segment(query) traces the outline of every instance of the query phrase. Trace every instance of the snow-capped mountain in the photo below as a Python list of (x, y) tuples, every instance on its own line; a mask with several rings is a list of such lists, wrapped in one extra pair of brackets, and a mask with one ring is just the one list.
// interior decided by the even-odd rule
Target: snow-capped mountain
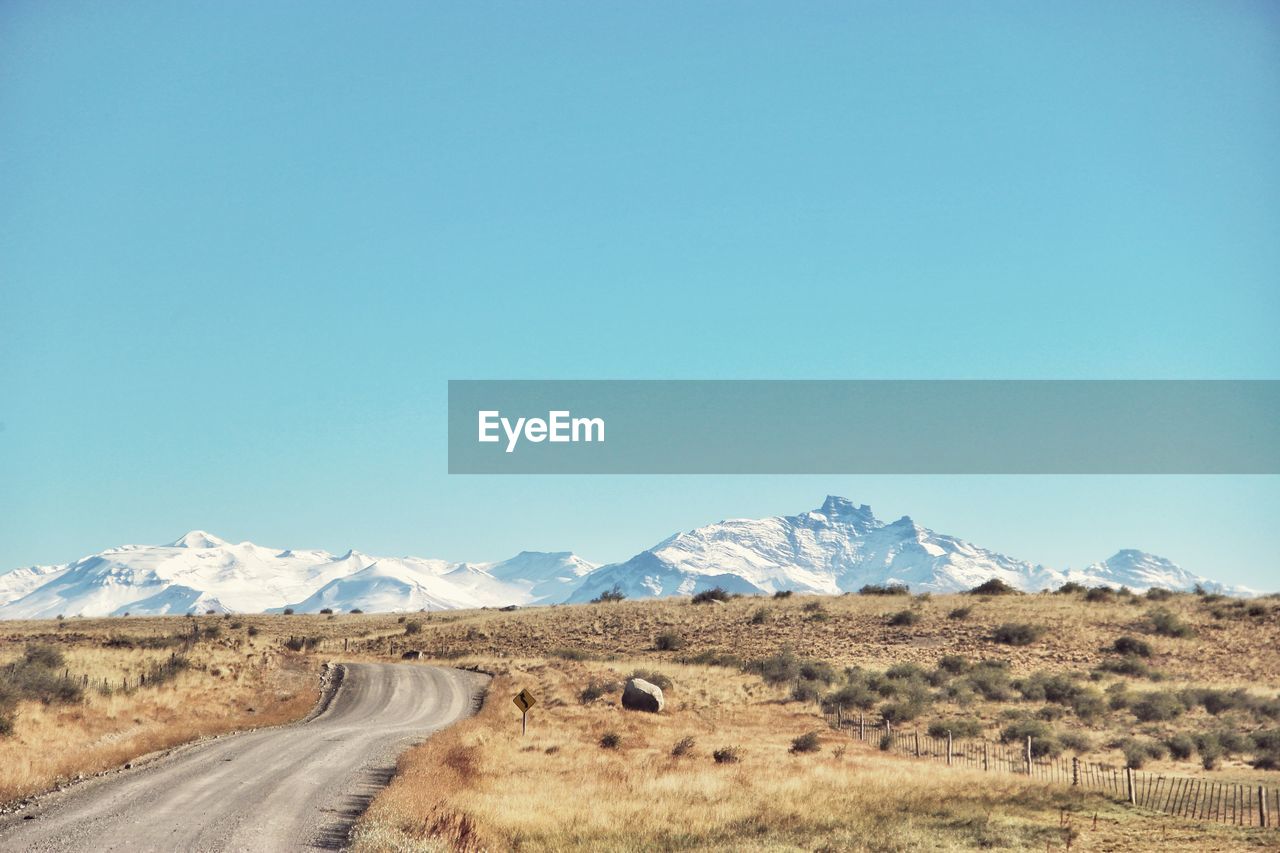
[[(55, 616), (153, 615), (195, 612), (261, 612), (291, 607), (299, 612), (360, 609), (368, 611), (466, 608), (559, 602), (568, 594), (560, 588), (596, 567), (570, 553), (540, 554), (528, 551), (501, 563), (475, 565), (430, 559), (374, 557), (353, 550), (337, 556), (321, 550), (281, 550), (245, 542), (234, 544), (197, 529), (165, 546), (128, 545), (110, 549), (61, 566), (43, 566), (20, 569), (0, 575), (0, 618), (49, 618)], [(529, 579), (518, 575), (521, 567), (529, 567)]]
[(615, 586), (629, 598), (691, 594), (716, 586), (738, 593), (768, 593), (782, 589), (829, 594), (856, 590), (867, 584), (907, 584), (915, 591), (953, 592), (970, 589), (994, 577), (1020, 589), (1034, 591), (1058, 586), (1067, 581), (1145, 589), (1154, 585), (1187, 590), (1199, 583), (1210, 589), (1222, 587), (1186, 571), (1165, 559), (1135, 551), (1123, 551), (1104, 563), (1094, 564), (1082, 572), (1069, 573), (1005, 556), (921, 526), (907, 516), (889, 523), (877, 519), (867, 505), (856, 506), (845, 498), (829, 496), (820, 508), (796, 516), (728, 520), (676, 535), (622, 563), (604, 566), (590, 574), (569, 599), (574, 602), (587, 602)]
[(0, 618), (46, 618), (58, 615), (176, 614), (197, 611), (237, 612), (346, 610), (384, 611), (586, 602), (617, 586), (629, 599), (688, 594), (718, 586), (743, 595), (786, 590), (824, 594), (855, 591), (867, 584), (907, 584), (915, 591), (950, 592), (968, 590), (994, 577), (1027, 592), (1053, 588), (1069, 581), (1090, 585), (1126, 586), (1138, 591), (1155, 586), (1187, 590), (1199, 585), (1208, 590), (1247, 595), (1252, 591), (1218, 584), (1188, 572), (1167, 559), (1135, 550), (1122, 550), (1108, 560), (1077, 570), (1059, 570), (1009, 557), (923, 527), (908, 517), (885, 523), (867, 507), (832, 495), (817, 509), (792, 516), (721, 521), (673, 536), (624, 562), (599, 567), (568, 552), (525, 552), (495, 563), (458, 563), (435, 559), (374, 557), (354, 550), (338, 556), (319, 550), (280, 550), (244, 542), (233, 544), (201, 530), (193, 531), (167, 546), (122, 545), (65, 565), (29, 567), (0, 575)]

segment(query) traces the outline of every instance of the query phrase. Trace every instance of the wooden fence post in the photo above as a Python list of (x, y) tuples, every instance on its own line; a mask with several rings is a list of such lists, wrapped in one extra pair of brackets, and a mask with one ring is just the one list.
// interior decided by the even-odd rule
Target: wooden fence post
[(1028, 735), (1026, 739), (1025, 752), (1026, 774), (1031, 776), (1032, 768), (1032, 736)]
[(1072, 762), (1072, 786), (1079, 786), (1079, 758), (1073, 755)]
[(918, 728), (914, 732), (914, 751), (917, 758), (921, 756), (920, 739)]
[(1268, 813), (1265, 787), (1260, 785), (1258, 788), (1259, 814), (1259, 826), (1264, 828), (1268, 826)]
[(946, 761), (948, 766), (952, 765), (953, 761), (953, 738), (952, 733), (949, 729), (947, 732), (947, 744)]
[(1130, 804), (1136, 804), (1134, 787), (1133, 772), (1132, 768), (1126, 765), (1125, 770), (1127, 794), (1127, 799)]
[(989, 742), (984, 739), (983, 744), (983, 771), (989, 771)]
[(865, 733), (865, 714), (860, 711), (859, 718), (859, 740), (865, 742), (866, 738)]

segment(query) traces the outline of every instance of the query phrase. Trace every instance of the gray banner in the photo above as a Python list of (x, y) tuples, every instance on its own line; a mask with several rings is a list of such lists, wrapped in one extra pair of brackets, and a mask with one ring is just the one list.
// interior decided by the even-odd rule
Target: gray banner
[(449, 382), (449, 472), (461, 474), (1018, 474), (1280, 474), (1280, 381), (1005, 381), (865, 381), (455, 380)]

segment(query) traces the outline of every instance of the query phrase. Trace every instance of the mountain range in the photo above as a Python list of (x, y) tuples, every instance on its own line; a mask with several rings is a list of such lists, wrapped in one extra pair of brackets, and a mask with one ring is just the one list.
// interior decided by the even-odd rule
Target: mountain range
[(994, 577), (1025, 591), (1049, 590), (1069, 581), (1088, 585), (1203, 589), (1249, 595), (1249, 589), (1227, 587), (1191, 573), (1167, 559), (1136, 550), (1122, 550), (1110, 558), (1078, 570), (1059, 570), (1010, 557), (925, 528), (907, 516), (886, 524), (868, 506), (830, 495), (819, 508), (793, 516), (727, 520), (679, 533), (621, 563), (599, 566), (568, 552), (524, 552), (498, 563), (472, 563), (413, 557), (376, 557), (352, 550), (338, 556), (322, 550), (276, 549), (245, 542), (234, 544), (198, 529), (165, 546), (124, 545), (60, 565), (32, 566), (0, 574), (0, 618), (178, 614), (190, 612), (317, 612), (321, 610), (383, 612), (587, 602), (615, 588), (630, 599), (690, 594), (718, 586), (737, 594), (765, 594), (784, 589), (824, 595), (855, 591), (868, 584), (908, 584), (913, 591), (949, 592), (966, 590)]

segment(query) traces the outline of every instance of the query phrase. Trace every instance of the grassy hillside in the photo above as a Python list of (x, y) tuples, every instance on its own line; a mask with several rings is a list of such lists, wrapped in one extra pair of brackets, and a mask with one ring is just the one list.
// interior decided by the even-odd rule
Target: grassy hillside
[[(1240, 601), (1192, 595), (1150, 597), (1080, 591), (1063, 594), (743, 598), (695, 603), (682, 599), (526, 609), (385, 615), (345, 614), (0, 622), (0, 724), (0, 799), (10, 799), (201, 735), (298, 718), (312, 706), (322, 662), (335, 659), (400, 659), (408, 651), (438, 662), (481, 667), (497, 674), (483, 713), (405, 755), (402, 771), (359, 826), (365, 850), (428, 848), (441, 840), (459, 849), (823, 848), (926, 849), (1008, 848), (1147, 849), (1154, 832), (1170, 848), (1235, 850), (1278, 840), (1276, 833), (1190, 823), (1131, 809), (1101, 797), (1010, 776), (944, 768), (881, 752), (826, 727), (824, 710), (878, 721), (887, 714), (898, 727), (1015, 742), (1033, 732), (1037, 750), (1188, 775), (1280, 785), (1280, 600)], [(622, 711), (618, 700), (622, 681), (637, 670), (666, 685), (667, 709), (656, 717)], [(539, 696), (524, 739), (510, 697), (522, 686)]]

